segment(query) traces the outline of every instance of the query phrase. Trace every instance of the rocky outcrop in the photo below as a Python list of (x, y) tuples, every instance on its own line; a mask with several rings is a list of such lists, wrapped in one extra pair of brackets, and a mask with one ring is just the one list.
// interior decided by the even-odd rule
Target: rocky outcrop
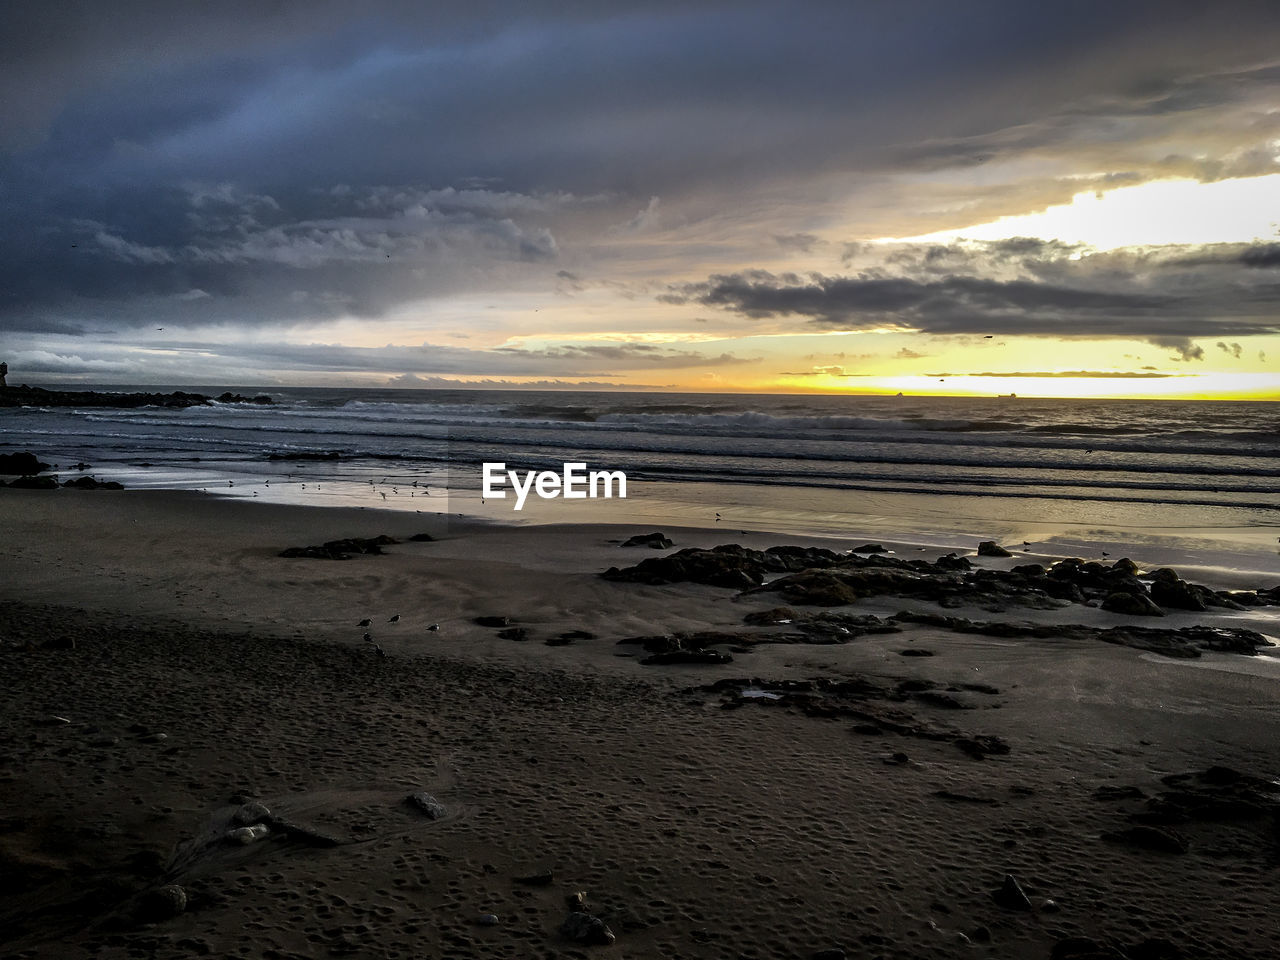
[(286, 558), (307, 558), (337, 560), (346, 560), (352, 556), (366, 554), (381, 555), (381, 546), (395, 544), (400, 541), (385, 535), (365, 539), (355, 538), (330, 541), (320, 545), (288, 548), (277, 555)]
[(215, 398), (201, 394), (176, 391), (167, 394), (142, 392), (122, 393), (91, 391), (57, 391), (24, 385), (0, 391), (0, 407), (42, 406), (47, 407), (132, 408), (152, 406), (170, 408), (181, 408), (210, 405), (214, 403), (268, 405), (275, 403), (270, 396), (264, 395), (251, 397), (225, 392)]
[(116, 481), (99, 481), (88, 475), (62, 482), (62, 487), (83, 490), (124, 490), (124, 485)]
[(748, 592), (780, 592), (789, 604), (831, 606), (851, 604), (864, 597), (889, 595), (931, 601), (948, 608), (972, 604), (996, 613), (1009, 607), (1055, 609), (1065, 602), (1087, 604), (1130, 616), (1162, 616), (1165, 604), (1171, 609), (1241, 608), (1280, 604), (1280, 586), (1252, 591), (1217, 591), (1181, 580), (1174, 571), (1165, 569), (1143, 576), (1131, 559), (1124, 558), (1110, 564), (1070, 557), (1050, 565), (1021, 564), (1006, 570), (975, 568), (968, 559), (952, 553), (931, 561), (874, 554), (837, 553), (819, 548), (776, 546), (762, 552), (730, 543), (710, 549), (687, 548), (666, 556), (646, 559), (629, 568), (611, 567), (602, 574), (605, 579), (659, 585), (689, 581)]
[(0, 475), (27, 476), (34, 475), (49, 469), (50, 465), (39, 460), (37, 456), (29, 452), (12, 453), (0, 454)]
[(668, 549), (674, 546), (673, 542), (661, 532), (654, 532), (649, 534), (638, 534), (631, 537), (622, 543), (622, 547), (648, 547), (654, 549)]

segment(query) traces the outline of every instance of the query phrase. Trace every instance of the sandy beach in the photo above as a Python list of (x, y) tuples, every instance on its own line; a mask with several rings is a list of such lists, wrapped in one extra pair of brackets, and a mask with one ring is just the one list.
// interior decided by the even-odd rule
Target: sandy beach
[[(1133, 617), (1080, 602), (874, 594), (837, 606), (800, 605), (784, 583), (745, 590), (694, 582), (632, 582), (599, 575), (686, 548), (791, 546), (844, 551), (867, 541), (864, 530), (824, 539), (663, 526), (673, 548), (621, 547), (636, 526), (511, 526), (397, 512), (258, 504), (185, 493), (3, 490), (0, 504), (6, 547), (0, 596), (0, 807), (0, 955), (18, 957), (569, 957), (1272, 957), (1276, 868), (1280, 860), (1280, 657), (1197, 650), (1174, 658), (1105, 632), (1131, 623), (1168, 632), (1204, 625), (1277, 636), (1276, 605)], [(278, 557), (285, 548), (384, 535), (398, 542), (343, 560)], [(1194, 579), (1220, 591), (1271, 589), (1279, 579), (1198, 571)], [(681, 650), (715, 650), (726, 662), (642, 663), (673, 636)], [(576, 927), (576, 914), (600, 919), (615, 939), (608, 946), (575, 941)], [(1018, 551), (1012, 558), (966, 557), (974, 572), (1054, 560)], [(935, 564), (942, 551), (884, 542), (892, 557)]]

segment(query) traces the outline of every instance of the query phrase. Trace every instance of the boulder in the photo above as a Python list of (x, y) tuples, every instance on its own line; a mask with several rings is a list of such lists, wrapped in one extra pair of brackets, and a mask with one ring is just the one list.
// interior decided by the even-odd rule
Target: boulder
[(660, 532), (654, 532), (649, 534), (638, 534), (631, 537), (622, 543), (622, 547), (648, 547), (654, 549), (668, 549), (674, 546), (673, 542)]
[(84, 490), (120, 490), (125, 489), (121, 483), (114, 481), (99, 481), (88, 475), (69, 480), (63, 482), (62, 487)]
[(58, 488), (58, 480), (52, 476), (22, 476), (8, 483), (10, 488), (21, 489), (51, 490)]
[(1179, 578), (1163, 578), (1152, 581), (1150, 588), (1151, 600), (1163, 607), (1195, 611), (1205, 611), (1208, 607), (1195, 585)]
[(785, 577), (771, 584), (769, 588), (779, 591), (790, 602), (804, 605), (831, 606), (849, 605), (857, 601), (858, 595), (843, 579), (829, 572), (811, 570)]
[(48, 469), (50, 465), (42, 462), (33, 454), (28, 452), (0, 454), (0, 474), (9, 475), (33, 475)]
[(1002, 547), (996, 541), (984, 541), (978, 544), (977, 553), (979, 556), (1003, 558), (1007, 558), (1012, 556), (1011, 552)]
[(1102, 601), (1101, 608), (1106, 611), (1133, 616), (1164, 616), (1164, 611), (1149, 598), (1143, 594), (1118, 591), (1110, 594)]

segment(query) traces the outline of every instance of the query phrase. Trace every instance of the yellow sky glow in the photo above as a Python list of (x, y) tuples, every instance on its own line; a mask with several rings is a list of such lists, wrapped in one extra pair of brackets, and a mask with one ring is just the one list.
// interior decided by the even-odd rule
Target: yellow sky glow
[(1085, 244), (1101, 251), (1130, 246), (1223, 243), (1275, 240), (1280, 234), (1280, 174), (1203, 183), (1192, 180), (1161, 180), (1099, 193), (1091, 191), (1076, 194), (1070, 203), (1052, 206), (1041, 212), (1000, 218), (991, 222), (911, 237), (880, 239), (895, 242), (947, 242), (959, 239), (991, 241), (1014, 237), (1033, 237)]

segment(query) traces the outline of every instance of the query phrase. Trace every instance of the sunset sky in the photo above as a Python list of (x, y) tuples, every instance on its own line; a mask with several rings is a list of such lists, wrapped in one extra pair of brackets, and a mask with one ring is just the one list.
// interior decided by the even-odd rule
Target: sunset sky
[(870, 3), (586, 2), (251, 2), (201, 5), (144, 2), (8, 3), (0, 45), (0, 348), (13, 383), (458, 385), (1089, 396), (1280, 397), (1280, 4), (941, 2)]

